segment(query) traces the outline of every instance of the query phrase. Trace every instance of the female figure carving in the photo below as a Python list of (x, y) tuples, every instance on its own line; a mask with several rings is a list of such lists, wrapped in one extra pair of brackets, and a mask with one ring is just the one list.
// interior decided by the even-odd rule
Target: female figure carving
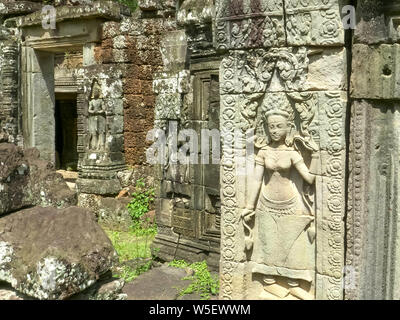
[(106, 112), (105, 107), (103, 101), (101, 97), (101, 89), (99, 84), (95, 81), (92, 86), (92, 94), (88, 109), (89, 117), (88, 121), (89, 141), (89, 150), (104, 151), (105, 147), (106, 139), (106, 118), (105, 116)]
[(246, 234), (246, 249), (249, 259), (252, 263), (252, 274), (261, 274), (264, 288), (260, 298), (265, 299), (313, 299), (312, 286), (315, 276), (315, 219), (314, 200), (305, 190), (310, 189), (315, 180), (315, 175), (311, 173), (315, 169), (318, 155), (314, 149), (309, 170), (299, 148), (307, 149), (311, 144), (295, 131), (293, 108), (288, 108), (275, 108), (265, 113), (264, 120), (266, 124), (267, 141), (259, 145), (260, 149), (255, 159), (256, 165), (246, 208), (242, 214)]

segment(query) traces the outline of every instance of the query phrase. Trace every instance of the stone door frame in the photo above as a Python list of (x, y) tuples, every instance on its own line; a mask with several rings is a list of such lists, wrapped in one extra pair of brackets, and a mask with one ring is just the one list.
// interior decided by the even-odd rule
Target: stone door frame
[[(21, 76), (21, 103), (24, 143), (24, 147), (37, 147), (44, 159), (55, 163), (55, 119), (50, 115), (54, 114), (55, 106), (54, 57), (56, 53), (79, 49), (83, 50), (83, 67), (94, 64), (94, 48), (96, 43), (100, 42), (100, 29), (104, 19), (90, 19), (88, 20), (72, 20), (60, 22), (55, 30), (44, 30), (41, 25), (33, 25), (21, 26), (23, 36), (26, 40), (22, 43)], [(81, 98), (80, 84), (78, 80), (77, 101)], [(78, 136), (84, 134), (83, 129), (78, 126)], [(78, 119), (83, 112), (78, 107)], [(78, 152), (82, 152), (80, 147), (78, 142)]]

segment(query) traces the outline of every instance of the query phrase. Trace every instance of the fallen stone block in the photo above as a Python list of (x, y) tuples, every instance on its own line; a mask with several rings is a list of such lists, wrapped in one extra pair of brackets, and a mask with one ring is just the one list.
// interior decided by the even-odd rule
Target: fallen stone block
[(41, 153), (36, 149), (28, 149), (24, 150), (12, 144), (4, 143), (0, 143), (0, 216), (7, 213), (16, 211), (27, 207), (40, 206), (44, 207), (51, 206), (61, 208), (77, 205), (77, 196), (75, 192), (71, 191), (61, 175), (56, 172), (52, 164), (39, 158)]
[(0, 218), (0, 280), (10, 283), (13, 288), (22, 293), (38, 299), (66, 299), (89, 288), (103, 275), (107, 273), (118, 260), (118, 256), (106, 234), (95, 221), (95, 216), (91, 211), (76, 207), (62, 209), (34, 207)]

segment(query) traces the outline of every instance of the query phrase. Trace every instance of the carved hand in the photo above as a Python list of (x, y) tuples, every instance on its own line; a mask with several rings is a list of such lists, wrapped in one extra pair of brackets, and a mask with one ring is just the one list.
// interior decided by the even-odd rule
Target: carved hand
[(320, 173), (320, 156), (319, 152), (313, 152), (312, 154), (312, 158), (310, 166), (310, 173), (314, 175), (319, 175)]
[(308, 229), (308, 232), (307, 232), (310, 243), (313, 243), (315, 241), (316, 235), (316, 229), (314, 225), (312, 226)]
[(244, 209), (242, 213), (242, 217), (247, 224), (248, 221), (249, 223), (251, 219), (255, 214), (255, 213), (254, 209), (250, 209), (246, 208), (248, 209)]

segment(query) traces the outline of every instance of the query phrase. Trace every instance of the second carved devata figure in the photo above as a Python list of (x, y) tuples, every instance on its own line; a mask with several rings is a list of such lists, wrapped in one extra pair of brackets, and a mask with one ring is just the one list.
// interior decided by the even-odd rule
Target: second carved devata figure
[[(264, 106), (260, 121), (263, 125), (265, 137), (257, 146), (259, 150), (255, 159), (254, 177), (248, 195), (247, 205), (242, 215), (246, 234), (246, 249), (251, 265), (251, 271), (262, 283), (264, 289), (257, 298), (264, 299), (314, 299), (315, 261), (315, 207), (314, 190), (315, 174), (318, 163), (318, 153), (317, 148), (307, 130), (313, 116), (312, 111), (307, 109), (309, 103), (297, 104), (295, 110), (288, 101), (282, 105), (276, 106)], [(301, 110), (302, 106), (307, 108)]]
[(98, 151), (104, 151), (106, 143), (106, 112), (105, 105), (102, 98), (101, 92), (101, 88), (98, 82), (95, 79), (92, 85), (92, 93), (89, 104), (88, 113), (88, 120), (89, 142), (89, 150)]

